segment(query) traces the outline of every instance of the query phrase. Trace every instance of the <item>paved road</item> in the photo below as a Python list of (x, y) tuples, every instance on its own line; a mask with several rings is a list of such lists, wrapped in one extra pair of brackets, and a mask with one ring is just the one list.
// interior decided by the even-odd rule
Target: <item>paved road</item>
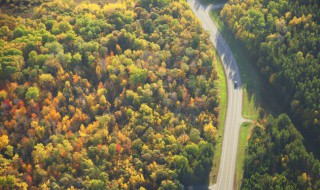
[[(220, 8), (224, 5), (215, 5), (205, 6), (201, 4), (196, 0), (187, 0), (188, 3), (198, 19), (200, 20), (204, 29), (209, 32), (211, 41), (219, 54), (223, 64), (227, 78), (228, 102), (226, 120), (225, 124), (222, 148), (222, 152), (219, 171), (216, 185), (209, 186), (209, 189), (228, 190), (232, 190), (233, 188), (235, 172), (235, 167), (237, 151), (237, 147), (239, 134), (240, 125), (244, 120), (242, 116), (242, 98), (241, 81), (238, 68), (236, 62), (232, 53), (230, 49), (215, 25), (211, 19), (209, 15), (210, 10), (217, 8)], [(238, 87), (234, 88), (233, 82), (238, 80)]]

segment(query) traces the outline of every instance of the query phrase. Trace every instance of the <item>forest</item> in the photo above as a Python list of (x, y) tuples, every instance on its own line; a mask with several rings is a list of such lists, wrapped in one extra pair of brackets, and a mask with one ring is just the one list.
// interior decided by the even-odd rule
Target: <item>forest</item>
[(301, 135), (294, 126), (288, 116), (283, 114), (276, 118), (271, 115), (256, 125), (252, 132), (246, 152), (244, 167), (244, 175), (241, 189), (251, 190), (278, 189), (286, 190), (299, 189), (320, 189), (320, 161), (314, 158), (313, 154), (307, 152), (303, 144), (303, 139)]
[[(320, 24), (319, 1), (313, 0), (276, 0), (272, 1), (262, 0), (229, 0), (220, 13), (220, 17), (251, 56), (260, 72), (268, 81), (275, 90), (274, 95), (278, 96), (279, 102), (284, 102), (285, 110), (295, 122), (296, 128), (289, 117), (283, 114), (276, 118), (271, 115), (257, 123), (249, 135), (244, 164), (244, 172), (241, 189), (320, 189), (320, 162), (313, 154), (307, 151), (304, 144), (307, 139), (311, 143), (315, 151), (319, 151), (318, 144), (320, 140), (320, 101), (319, 97), (320, 87)], [(307, 132), (304, 139), (298, 130)]]
[(319, 96), (320, 90), (320, 27), (319, 23), (320, 17), (319, 5), (319, 0), (276, 0), (272, 1), (264, 0), (230, 0), (224, 7), (220, 14), (222, 19), (240, 42), (244, 45), (249, 53), (256, 61), (256, 65), (264, 76), (268, 79), (269, 83), (273, 86), (280, 101), (285, 103), (286, 110), (294, 121), (298, 123), (299, 128), (308, 132), (314, 139), (315, 143), (320, 143), (320, 100)]
[(0, 4), (4, 12), (0, 12), (0, 185), (0, 189), (120, 189), (181, 189), (182, 185), (189, 185), (207, 182), (212, 163), (217, 135), (219, 108), (219, 92), (217, 88), (218, 80), (215, 65), (215, 55), (207, 34), (203, 30), (185, 1), (155, 0), (126, 0), (113, 3), (104, 3), (76, 2), (72, 0), (54, 0), (50, 1), (32, 0), (24, 1), (2, 0)]

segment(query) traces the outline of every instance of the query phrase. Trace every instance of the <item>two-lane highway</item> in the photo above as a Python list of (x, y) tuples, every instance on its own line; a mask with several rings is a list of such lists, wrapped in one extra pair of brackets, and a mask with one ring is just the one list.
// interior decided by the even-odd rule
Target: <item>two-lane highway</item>
[[(219, 171), (216, 185), (209, 186), (210, 189), (227, 190), (232, 190), (233, 188), (235, 172), (235, 168), (239, 134), (240, 126), (244, 120), (242, 116), (242, 98), (241, 81), (237, 64), (231, 51), (227, 44), (218, 30), (216, 26), (211, 19), (209, 15), (210, 10), (217, 8), (221, 8), (221, 5), (215, 5), (205, 6), (201, 4), (196, 0), (187, 0), (188, 3), (196, 16), (201, 22), (204, 30), (208, 31), (210, 35), (210, 39), (217, 51), (222, 61), (227, 79), (228, 101), (227, 111), (223, 137), (222, 152)], [(237, 81), (237, 87), (233, 86), (235, 81)]]

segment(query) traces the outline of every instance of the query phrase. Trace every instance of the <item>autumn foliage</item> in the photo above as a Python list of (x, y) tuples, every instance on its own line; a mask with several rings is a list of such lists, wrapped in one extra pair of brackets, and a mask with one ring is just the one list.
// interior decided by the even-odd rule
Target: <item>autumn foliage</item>
[(32, 14), (19, 17), (0, 13), (0, 158), (1, 162), (0, 171), (0, 189), (159, 189), (179, 189), (183, 185), (206, 183), (211, 166), (217, 135), (219, 108), (219, 93), (216, 88), (217, 80), (215, 68), (215, 57), (207, 35), (196, 21), (186, 2), (162, 0), (154, 1), (123, 1), (107, 4), (77, 3), (73, 1), (53, 0), (34, 7)]

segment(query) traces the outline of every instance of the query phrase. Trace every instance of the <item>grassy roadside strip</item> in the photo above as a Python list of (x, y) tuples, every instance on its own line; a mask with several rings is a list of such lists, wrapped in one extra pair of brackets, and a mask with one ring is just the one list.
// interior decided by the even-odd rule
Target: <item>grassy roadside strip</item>
[[(224, 23), (219, 19), (220, 10), (215, 10), (210, 12), (211, 19), (213, 20), (229, 46), (237, 62), (239, 70), (241, 75), (243, 95), (243, 100), (242, 111), (243, 117), (249, 119), (254, 120), (258, 119), (259, 115), (259, 109), (261, 105), (261, 80), (256, 69), (252, 66), (254, 65), (251, 60), (248, 59), (248, 54), (244, 51), (242, 46), (235, 38), (233, 34), (229, 31)], [(252, 123), (246, 122), (241, 125), (240, 130), (238, 146), (236, 165), (235, 181), (234, 185), (234, 189), (240, 189), (242, 181), (243, 173), (243, 167), (245, 155), (245, 149), (247, 145), (247, 139), (249, 134), (252, 127)], [(215, 156), (214, 162), (215, 163), (220, 161), (221, 151), (219, 156), (218, 149), (218, 145), (216, 151), (217, 151), (216, 155), (218, 157), (218, 161)], [(214, 173), (219, 171), (213, 170)]]
[(219, 170), (221, 153), (222, 151), (222, 144), (223, 134), (225, 122), (227, 105), (227, 90), (226, 77), (225, 75), (223, 66), (219, 56), (217, 52), (215, 50), (216, 60), (216, 66), (219, 79), (218, 87), (220, 94), (220, 109), (219, 120), (220, 122), (218, 128), (218, 140), (215, 149), (213, 164), (210, 174), (209, 180), (209, 184), (214, 184), (216, 181), (217, 175)]
[[(267, 81), (262, 78), (256, 68), (255, 68), (253, 60), (250, 60), (248, 53), (244, 49), (241, 43), (236, 39), (235, 39), (234, 35), (221, 20), (219, 16), (220, 14), (220, 10), (214, 10), (210, 12), (210, 16), (223, 36), (225, 40), (229, 46), (237, 62), (238, 66), (241, 76), (243, 95), (243, 100), (242, 111), (243, 117), (254, 121), (259, 118), (259, 108), (263, 108), (267, 113), (272, 113), (273, 115), (277, 115), (283, 112), (282, 108), (279, 106), (273, 97), (272, 91)], [(243, 175), (243, 165), (245, 154), (245, 149), (247, 145), (247, 138), (249, 134), (253, 124), (246, 122), (241, 125), (239, 137), (238, 150), (236, 164), (236, 169), (234, 189), (240, 189)]]
[(242, 182), (243, 174), (243, 170), (245, 154), (245, 150), (248, 144), (248, 138), (251, 130), (253, 126), (253, 124), (249, 122), (245, 122), (241, 124), (241, 125), (239, 137), (238, 148), (237, 154), (236, 167), (235, 180), (234, 189), (240, 189)]
[(225, 24), (219, 19), (220, 10), (214, 10), (210, 12), (211, 18), (214, 22), (232, 51), (234, 56), (236, 60), (240, 71), (242, 84), (243, 84), (243, 103), (242, 107), (243, 117), (249, 119), (254, 120), (258, 118), (259, 109), (261, 101), (260, 90), (260, 78), (258, 75), (256, 70), (251, 62), (248, 58), (249, 57), (245, 51), (243, 50), (243, 46), (237, 41), (231, 32), (227, 29)]

